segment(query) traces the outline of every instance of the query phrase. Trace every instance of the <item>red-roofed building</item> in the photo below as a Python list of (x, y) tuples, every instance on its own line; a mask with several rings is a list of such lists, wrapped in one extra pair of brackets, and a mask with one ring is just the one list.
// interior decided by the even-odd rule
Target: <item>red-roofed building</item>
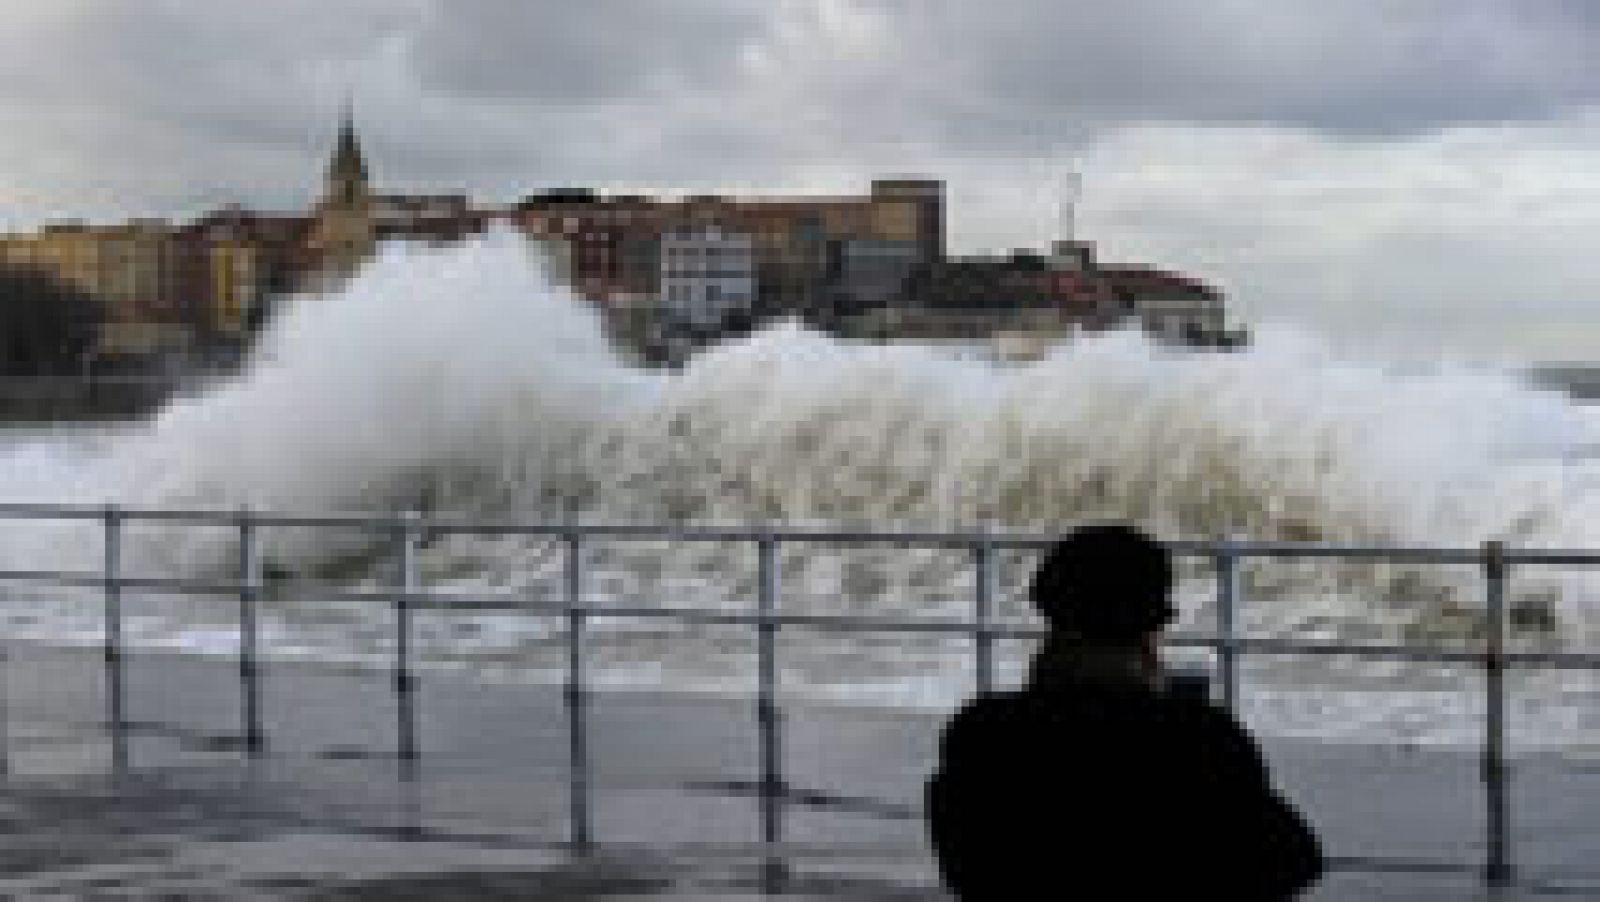
[(1210, 285), (1185, 274), (1144, 266), (1121, 265), (1097, 268), (1096, 274), (1127, 316), (1136, 317), (1147, 333), (1170, 342), (1192, 344), (1223, 342), (1227, 332), (1225, 303), (1222, 294)]

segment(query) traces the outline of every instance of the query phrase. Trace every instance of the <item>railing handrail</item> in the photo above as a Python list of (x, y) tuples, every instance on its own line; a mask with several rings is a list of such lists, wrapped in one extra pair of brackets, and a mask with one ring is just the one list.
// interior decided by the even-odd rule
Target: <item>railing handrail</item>
[[(186, 509), (0, 502), (0, 519), (98, 520), (105, 536), (101, 571), (0, 570), (0, 583), (36, 582), (101, 589), (104, 602), (108, 726), (113, 730), (113, 769), (127, 768), (122, 592), (130, 588), (234, 595), (239, 607), (242, 745), (253, 758), (263, 753), (266, 738), (261, 716), (257, 605), (264, 588), (260, 550), (262, 532), (269, 528), (354, 528), (388, 536), (397, 551), (397, 573), (390, 589), (355, 590), (318, 585), (317, 593), (328, 599), (391, 604), (396, 618), (393, 672), (401, 778), (414, 792), (419, 757), (411, 617), (417, 610), (516, 610), (530, 615), (566, 617), (569, 635), (566, 697), (569, 728), (572, 843), (581, 850), (591, 846), (587, 704), (583, 634), (588, 621), (600, 618), (666, 619), (681, 622), (751, 626), (757, 631), (760, 676), (756, 712), (761, 739), (762, 840), (775, 847), (782, 836), (784, 782), (777, 640), (782, 627), (885, 632), (943, 632), (973, 637), (977, 689), (993, 688), (995, 639), (1042, 637), (1042, 628), (995, 618), (997, 549), (1043, 550), (1060, 535), (991, 529), (987, 524), (964, 530), (865, 530), (758, 523), (735, 526), (579, 522), (570, 510), (561, 521), (490, 520), (414, 512), (292, 514), (240, 509)], [(1483, 671), (1486, 727), (1482, 751), (1486, 820), (1485, 880), (1500, 885), (1511, 879), (1505, 673), (1512, 666), (1600, 670), (1600, 654), (1507, 649), (1507, 584), (1515, 565), (1600, 565), (1600, 550), (1516, 549), (1494, 540), (1474, 548), (1256, 541), (1227, 536), (1166, 542), (1175, 555), (1211, 560), (1217, 577), (1215, 635), (1178, 634), (1165, 637), (1168, 646), (1213, 649), (1218, 656), (1222, 703), (1231, 708), (1238, 702), (1238, 657), (1250, 654), (1330, 655), (1476, 665)], [(1329, 558), (1475, 566), (1485, 584), (1486, 633), (1473, 649), (1409, 643), (1348, 643), (1242, 634), (1237, 617), (1244, 590), (1238, 568), (1251, 559), (1308, 559)], [(780, 548), (794, 544), (960, 549), (969, 550), (975, 579), (971, 620), (794, 613), (780, 609)], [(757, 599), (744, 609), (585, 603), (583, 543), (591, 540), (737, 543), (757, 551)], [(422, 581), (418, 557), (424, 538), (444, 534), (544, 536), (561, 541), (565, 547), (561, 600), (436, 592)], [(137, 521), (233, 526), (237, 534), (238, 565), (232, 580), (127, 575), (122, 552), (127, 524)], [(0, 722), (0, 770), (6, 762)]]
[[(418, 523), (427, 534), (524, 535), (557, 537), (573, 534), (586, 538), (719, 542), (756, 542), (766, 538), (781, 543), (904, 545), (922, 547), (973, 548), (981, 544), (1016, 550), (1043, 550), (1066, 532), (1029, 532), (974, 525), (966, 529), (922, 530), (788, 526), (763, 523), (725, 525), (585, 522), (470, 518), (460, 514), (407, 511), (374, 513), (342, 512), (287, 514), (261, 510), (250, 513), (251, 523), (261, 527), (312, 528), (348, 527), (378, 532), (394, 532)], [(1212, 558), (1223, 548), (1238, 558), (1347, 558), (1435, 564), (1481, 564), (1485, 553), (1483, 546), (1367, 545), (1324, 542), (1266, 541), (1229, 537), (1167, 540), (1163, 543), (1175, 556)], [(95, 504), (50, 504), (26, 502), (0, 502), (0, 519), (100, 520), (113, 508), (123, 521), (171, 521), (227, 525), (239, 523), (239, 508), (157, 508)], [(1600, 565), (1600, 549), (1529, 549), (1502, 545), (1501, 555), (1507, 564)]]
[[(938, 618), (904, 619), (846, 614), (778, 613), (763, 615), (732, 608), (586, 603), (572, 605), (560, 600), (532, 600), (511, 594), (489, 595), (424, 590), (413, 593), (391, 590), (352, 590), (317, 587), (319, 600), (378, 604), (406, 600), (413, 611), (450, 611), (458, 613), (518, 611), (540, 616), (580, 615), (587, 619), (662, 619), (709, 625), (804, 627), (842, 631), (940, 633), (1018, 640), (1041, 639), (1047, 634), (1045, 628), (1015, 621)], [(1257, 654), (1296, 654), (1441, 663), (1482, 664), (1490, 653), (1458, 647), (1405, 643), (1313, 641), (1267, 636), (1239, 636), (1234, 639), (1241, 652)], [(63, 586), (98, 587), (113, 584), (127, 588), (167, 590), (183, 594), (229, 595), (239, 592), (244, 585), (234, 582), (208, 582), (162, 577), (119, 577), (109, 581), (95, 574), (69, 574), (70, 578), (50, 581), (50, 571), (0, 571), (0, 583), (45, 582)], [(1535, 651), (1505, 651), (1500, 656), (1508, 666), (1600, 670), (1600, 652)], [(1178, 648), (1217, 649), (1223, 640), (1217, 635), (1169, 632), (1163, 639), (1164, 646)]]

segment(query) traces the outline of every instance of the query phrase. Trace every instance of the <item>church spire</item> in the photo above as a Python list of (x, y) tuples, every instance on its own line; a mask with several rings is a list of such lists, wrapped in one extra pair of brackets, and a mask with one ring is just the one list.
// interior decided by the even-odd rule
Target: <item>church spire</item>
[(328, 201), (348, 206), (367, 194), (368, 172), (355, 129), (351, 102), (347, 99), (344, 104), (336, 145), (327, 171), (326, 184)]

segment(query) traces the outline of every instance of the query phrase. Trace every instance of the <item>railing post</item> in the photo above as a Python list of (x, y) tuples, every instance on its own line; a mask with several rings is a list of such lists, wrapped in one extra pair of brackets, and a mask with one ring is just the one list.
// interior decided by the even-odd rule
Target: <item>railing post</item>
[(112, 772), (121, 776), (128, 768), (127, 724), (125, 712), (124, 659), (121, 559), (124, 513), (116, 505), (108, 505), (102, 514), (103, 530), (104, 629), (103, 652), (106, 686), (107, 727), (110, 731)]
[(247, 507), (240, 510), (237, 517), (238, 540), (239, 666), (241, 697), (241, 717), (242, 739), (247, 755), (257, 758), (263, 754), (265, 744), (260, 708), (259, 663), (259, 631), (257, 617), (257, 604), (260, 587), (260, 572), (256, 525), (251, 510)]
[(974, 569), (975, 579), (974, 612), (977, 631), (974, 639), (976, 691), (981, 695), (992, 691), (994, 680), (994, 656), (995, 636), (990, 631), (992, 618), (995, 581), (994, 546), (986, 538), (974, 546)]
[(6, 646), (4, 636), (0, 636), (0, 778), (11, 773), (9, 731), (9, 707), (7, 703), (7, 681), (4, 673), (9, 663), (9, 651)]
[(1239, 580), (1238, 567), (1239, 557), (1236, 539), (1229, 535), (1216, 543), (1214, 556), (1217, 582), (1216, 613), (1217, 621), (1219, 676), (1221, 685), (1222, 703), (1229, 712), (1237, 711), (1239, 685), (1238, 668), (1239, 653), (1237, 624)]
[(769, 851), (764, 870), (764, 877), (769, 887), (782, 877), (781, 859), (772, 854), (782, 839), (783, 796), (785, 789), (782, 767), (781, 711), (777, 703), (778, 677), (776, 654), (777, 623), (775, 619), (780, 588), (780, 574), (777, 542), (771, 535), (758, 539), (758, 681), (757, 714), (760, 749), (760, 812), (762, 828), (761, 841)]
[(7, 689), (8, 681), (4, 677), (9, 665), (9, 651), (4, 636), (0, 634), (0, 777), (11, 774), (9, 731), (9, 706), (7, 702)]
[(404, 514), (398, 537), (399, 543), (400, 594), (396, 596), (394, 604), (396, 645), (393, 676), (397, 716), (396, 753), (400, 777), (408, 782), (416, 779), (418, 752), (415, 706), (416, 679), (412, 662), (412, 616), (413, 598), (420, 588), (416, 553), (420, 542), (419, 513), (409, 511)]
[(570, 843), (579, 851), (587, 851), (593, 843), (590, 798), (590, 769), (586, 715), (586, 693), (584, 659), (584, 634), (585, 618), (582, 609), (583, 571), (581, 535), (574, 527), (563, 534), (565, 549), (565, 593), (568, 616), (567, 677), (565, 690), (569, 743), (569, 779)]
[(1484, 663), (1486, 687), (1486, 718), (1481, 775), (1485, 785), (1486, 821), (1486, 848), (1485, 879), (1493, 885), (1506, 885), (1512, 878), (1509, 835), (1509, 804), (1506, 757), (1506, 689), (1505, 684), (1507, 564), (1503, 542), (1491, 541), (1483, 545), (1483, 569), (1485, 578), (1488, 625)]

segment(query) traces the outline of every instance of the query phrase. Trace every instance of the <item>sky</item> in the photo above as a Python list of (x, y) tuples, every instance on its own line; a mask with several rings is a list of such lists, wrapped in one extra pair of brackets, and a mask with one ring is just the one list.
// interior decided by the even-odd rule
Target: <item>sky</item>
[(553, 185), (670, 193), (859, 193), (874, 175), (925, 175), (946, 179), (951, 249), (960, 253), (1040, 245), (1057, 236), (1070, 172), (1082, 174), (1077, 234), (1099, 243), (1103, 258), (1179, 267), (1220, 284), (1246, 322), (1297, 324), (1341, 347), (1417, 356), (1600, 361), (1600, 52), (1600, 4), (1581, 0), (986, 0), (272, 0), (6, 0), (0, 7), (0, 228), (30, 228), (49, 219), (192, 215), (223, 203), (296, 210), (315, 195), (343, 100), (350, 97), (379, 190), (466, 191), (483, 203), (502, 203)]

